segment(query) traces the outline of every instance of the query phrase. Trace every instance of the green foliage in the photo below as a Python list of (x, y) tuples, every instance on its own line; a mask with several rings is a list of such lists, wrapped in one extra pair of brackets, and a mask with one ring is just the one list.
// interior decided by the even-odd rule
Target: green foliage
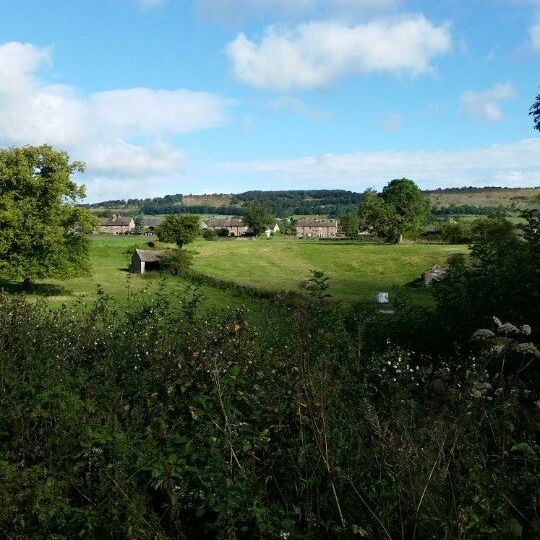
[(516, 234), (513, 225), (503, 218), (490, 218), (477, 221), (473, 228), (473, 240), (470, 261), (458, 256), (450, 259), (447, 277), (433, 288), (437, 298), (439, 319), (460, 335), (472, 332), (474, 328), (486, 324), (494, 315), (521, 324), (525, 323), (540, 327), (540, 318), (538, 308), (540, 296), (540, 235), (536, 221), (529, 215), (529, 222), (524, 228), (526, 237), (522, 238)]
[(274, 218), (269, 210), (264, 205), (253, 203), (246, 206), (243, 212), (243, 221), (251, 230), (256, 236), (264, 232), (267, 225), (274, 222)]
[(199, 314), (197, 290), (189, 289), (181, 297), (165, 294), (144, 298), (126, 308), (117, 308), (102, 292), (94, 305), (51, 310), (43, 304), (0, 295), (0, 529), (7, 538), (205, 538), (234, 539), (263, 538), (535, 538), (540, 526), (535, 505), (540, 461), (533, 434), (539, 423), (532, 413), (538, 388), (502, 383), (484, 370), (483, 351), (473, 356), (449, 350), (467, 369), (426, 356), (419, 367), (413, 351), (391, 345), (373, 355), (362, 352), (355, 334), (347, 330), (342, 311), (328, 299), (329, 283), (323, 274), (313, 273), (311, 300), (291, 305), (288, 323), (259, 334), (249, 326), (240, 310), (215, 315)]
[(10, 279), (24, 279), (27, 284), (34, 279), (75, 277), (88, 274), (90, 270), (88, 251), (90, 241), (85, 235), (92, 232), (98, 224), (97, 219), (86, 210), (74, 205), (85, 196), (84, 187), (76, 184), (71, 178), (73, 174), (85, 170), (81, 162), (70, 162), (67, 154), (46, 146), (0, 149), (0, 274)]
[(135, 227), (133, 231), (134, 234), (143, 234), (144, 232), (144, 215), (140, 214), (134, 218)]
[(378, 194), (371, 190), (365, 191), (360, 204), (359, 215), (361, 228), (373, 229), (375, 233), (391, 242), (400, 243), (404, 234), (418, 234), (426, 223), (430, 206), (429, 199), (421, 192), (413, 181), (403, 178), (393, 180), (383, 188), (382, 194)]
[(202, 237), (206, 240), (213, 241), (211, 240), (216, 240), (217, 236), (218, 236), (217, 232), (213, 229), (204, 229), (202, 232)]
[(473, 240), (474, 232), (474, 222), (470, 221), (459, 220), (452, 222), (444, 222), (439, 224), (440, 237), (447, 242), (451, 244), (464, 244), (469, 243)]
[(167, 274), (178, 276), (187, 274), (191, 267), (193, 259), (193, 252), (182, 249), (173, 249), (168, 251), (160, 258), (160, 270)]
[(529, 115), (531, 115), (533, 119), (533, 124), (535, 129), (540, 131), (540, 94), (538, 94), (535, 99), (535, 101), (532, 106), (531, 106), (529, 111)]
[(156, 234), (161, 242), (176, 243), (179, 248), (194, 241), (200, 235), (200, 228), (199, 217), (195, 215), (170, 215), (161, 223), (156, 228)]
[(358, 216), (353, 214), (347, 211), (340, 219), (339, 224), (340, 230), (343, 235), (347, 238), (355, 238), (358, 236), (359, 226), (359, 220)]

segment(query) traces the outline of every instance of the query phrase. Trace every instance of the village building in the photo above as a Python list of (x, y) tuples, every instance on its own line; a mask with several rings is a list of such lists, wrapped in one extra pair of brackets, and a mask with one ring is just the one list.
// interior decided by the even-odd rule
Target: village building
[(336, 238), (338, 234), (338, 229), (339, 223), (337, 219), (330, 219), (317, 218), (313, 219), (302, 219), (298, 220), (296, 228), (296, 236), (299, 238)]
[(267, 224), (265, 228), (265, 232), (268, 236), (268, 234), (277, 233), (280, 231), (279, 225), (277, 224)]
[(144, 230), (144, 234), (149, 235), (155, 234), (156, 231), (156, 227), (165, 221), (165, 219), (163, 218), (147, 218), (146, 220), (145, 218)]
[(130, 217), (126, 217), (114, 215), (109, 218), (102, 218), (100, 221), (100, 231), (103, 233), (116, 235), (129, 234), (135, 229), (135, 224), (134, 220)]
[(246, 226), (241, 218), (210, 218), (201, 221), (201, 229), (217, 230), (226, 229), (229, 236), (236, 237), (244, 236), (248, 231), (248, 227)]
[(136, 249), (132, 256), (131, 263), (131, 272), (141, 274), (145, 274), (146, 271), (155, 270), (159, 269), (161, 260), (162, 257), (167, 254), (170, 250), (146, 250)]

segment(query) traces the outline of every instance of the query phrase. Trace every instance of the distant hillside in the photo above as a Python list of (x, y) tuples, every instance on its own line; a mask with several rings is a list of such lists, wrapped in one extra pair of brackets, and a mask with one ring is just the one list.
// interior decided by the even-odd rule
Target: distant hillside
[(111, 200), (85, 206), (94, 209), (106, 209), (123, 213), (143, 213), (149, 215), (158, 215), (178, 213), (215, 214), (228, 215), (240, 214), (244, 206), (255, 202), (267, 206), (275, 216), (282, 217), (293, 215), (305, 215), (320, 214), (336, 216), (348, 210), (356, 211), (362, 194), (344, 190), (290, 190), (288, 191), (251, 191), (239, 194), (172, 195), (150, 199)]
[[(238, 194), (172, 195), (161, 197), (142, 199), (112, 200), (84, 206), (97, 210), (109, 210), (122, 214), (133, 214), (159, 215), (179, 213), (187, 213), (225, 215), (239, 215), (246, 204), (255, 203), (263, 204), (271, 209), (274, 215), (281, 217), (292, 215), (312, 215), (316, 214), (338, 216), (347, 211), (356, 212), (362, 194), (344, 190), (287, 190), (285, 191), (250, 191)], [(433, 213), (437, 215), (460, 214), (487, 214), (497, 211), (509, 212), (540, 207), (540, 187), (532, 188), (499, 188), (495, 187), (481, 188), (466, 187), (432, 190), (423, 192), (430, 198), (433, 208)]]
[(494, 187), (482, 188), (476, 188), (467, 187), (463, 188), (457, 188), (426, 191), (424, 193), (429, 196), (433, 206), (443, 207), (447, 207), (453, 204), (457, 206), (466, 205), (481, 207), (499, 207), (525, 209), (532, 209), (540, 207), (540, 187), (530, 188), (498, 188)]

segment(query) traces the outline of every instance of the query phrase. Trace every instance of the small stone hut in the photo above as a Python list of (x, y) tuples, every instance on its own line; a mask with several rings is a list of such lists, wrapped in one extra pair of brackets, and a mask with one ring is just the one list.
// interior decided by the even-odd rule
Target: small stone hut
[(162, 257), (170, 251), (168, 250), (146, 250), (136, 249), (132, 256), (131, 263), (131, 272), (140, 274), (144, 274), (146, 271), (159, 269), (161, 260)]

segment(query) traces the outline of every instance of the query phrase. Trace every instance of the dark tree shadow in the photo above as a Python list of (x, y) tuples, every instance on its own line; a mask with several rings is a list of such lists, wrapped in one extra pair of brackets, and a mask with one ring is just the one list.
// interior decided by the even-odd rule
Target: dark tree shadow
[(44, 283), (32, 283), (29, 290), (25, 290), (22, 282), (17, 282), (2, 280), (0, 280), (0, 291), (12, 294), (31, 294), (45, 297), (52, 296), (64, 296), (70, 294), (70, 291), (65, 287), (60, 285)]

